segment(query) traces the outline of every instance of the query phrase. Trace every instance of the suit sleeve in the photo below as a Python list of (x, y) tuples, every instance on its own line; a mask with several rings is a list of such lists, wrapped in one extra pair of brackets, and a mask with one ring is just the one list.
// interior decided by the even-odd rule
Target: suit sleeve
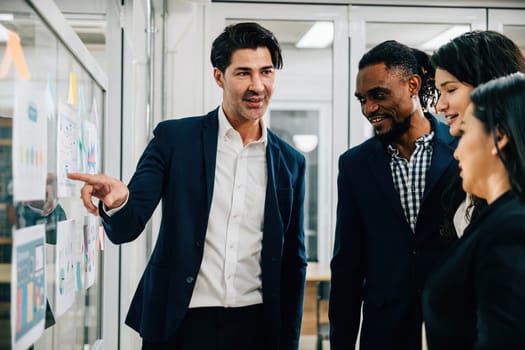
[(342, 157), (339, 161), (338, 190), (338, 198), (334, 252), (331, 264), (331, 286), (329, 308), (331, 350), (348, 349), (354, 349), (360, 323), (360, 317), (362, 298), (362, 291), (364, 271), (364, 243), (362, 226), (360, 222), (359, 215), (352, 189), (352, 184), (349, 180), (350, 172), (349, 162)]
[(166, 161), (168, 158), (166, 140), (160, 123), (154, 131), (154, 137), (150, 142), (143, 153), (139, 161), (135, 172), (128, 185), (129, 193), (128, 203), (120, 210), (110, 217), (105, 214), (103, 210), (99, 210), (108, 237), (113, 243), (118, 244), (132, 241), (140, 235), (160, 200), (162, 195), (166, 170)]
[(283, 248), (281, 282), (281, 325), (280, 350), (297, 350), (299, 345), (300, 330), (301, 326), (306, 272), (306, 256), (304, 240), (304, 214), (303, 210), (304, 204), (305, 187), (304, 183), (305, 173), (305, 160), (301, 156), (295, 183), (293, 187), (292, 210), (290, 223), (288, 229), (285, 233), (285, 239)]
[(497, 232), (497, 239), (485, 245), (476, 258), (479, 262), (476, 268), (474, 290), (476, 297), (477, 331), (475, 343), (473, 349), (479, 350), (494, 349), (525, 349), (525, 323), (524, 319), (525, 311), (525, 233), (523, 229), (517, 229), (513, 234), (507, 235), (507, 232)]

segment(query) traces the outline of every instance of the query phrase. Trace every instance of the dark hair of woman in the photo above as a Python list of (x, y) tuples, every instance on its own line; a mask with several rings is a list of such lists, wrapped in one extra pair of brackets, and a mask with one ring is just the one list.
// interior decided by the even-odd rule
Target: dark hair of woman
[(461, 82), (468, 84), (474, 87), (498, 77), (510, 74), (518, 71), (525, 72), (525, 58), (521, 52), (520, 48), (511, 40), (502, 34), (494, 31), (472, 31), (460, 35), (441, 47), (431, 56), (431, 60), (435, 67), (446, 70)]
[[(511, 185), (511, 191), (522, 200), (525, 200), (525, 74), (516, 71), (516, 73), (493, 80), (476, 88), (471, 94), (471, 99), (474, 105), (474, 116), (483, 123), (484, 130), (492, 135), (500, 158), (505, 166)], [(497, 147), (498, 139), (497, 130), (507, 136), (508, 142), (502, 150)]]
[[(525, 72), (525, 58), (516, 44), (504, 35), (494, 31), (472, 31), (460, 35), (441, 47), (431, 56), (431, 60), (436, 69), (439, 68), (445, 70), (454, 76), (461, 82), (475, 87), (492, 79), (510, 74), (518, 71)], [(465, 194), (462, 188), (460, 174), (452, 181), (443, 194), (442, 199), (446, 216), (445, 225), (445, 235), (455, 235), (455, 230), (452, 219), (457, 208), (465, 198)], [(483, 199), (471, 196), (467, 209), (466, 216), (468, 221), (473, 221), (487, 205)]]

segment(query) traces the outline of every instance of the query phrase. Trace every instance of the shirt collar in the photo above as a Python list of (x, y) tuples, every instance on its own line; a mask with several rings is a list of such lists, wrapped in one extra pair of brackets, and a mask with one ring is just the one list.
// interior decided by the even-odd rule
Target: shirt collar
[[(221, 104), (221, 106), (218, 111), (219, 128), (218, 133), (219, 138), (224, 138), (230, 130), (237, 132), (232, 126), (228, 119), (227, 119)], [(260, 125), (262, 132), (261, 136), (259, 140), (255, 141), (257, 143), (262, 142), (266, 148), (268, 142), (267, 133), (267, 127), (266, 129), (264, 118), (260, 118)]]
[[(416, 147), (421, 147), (421, 146), (425, 149), (427, 149), (432, 146), (434, 137), (435, 136), (435, 132), (436, 131), (432, 130), (430, 132), (420, 137), (415, 141)], [(390, 144), (388, 144), (387, 148), (390, 155), (398, 155), (399, 153), (398, 149), (394, 147)]]

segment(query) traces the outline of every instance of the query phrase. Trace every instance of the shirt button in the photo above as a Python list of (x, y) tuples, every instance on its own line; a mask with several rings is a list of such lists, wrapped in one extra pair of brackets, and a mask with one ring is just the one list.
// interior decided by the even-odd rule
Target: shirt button
[(192, 276), (188, 276), (186, 279), (186, 283), (190, 284), (193, 283), (194, 279), (194, 277)]

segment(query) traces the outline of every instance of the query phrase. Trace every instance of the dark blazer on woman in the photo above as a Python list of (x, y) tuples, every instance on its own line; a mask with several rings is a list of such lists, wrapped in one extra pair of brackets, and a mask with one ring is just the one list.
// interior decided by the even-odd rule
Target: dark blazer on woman
[(424, 292), (423, 303), (424, 319), (429, 350), (477, 349), (475, 350), (525, 349), (525, 205), (509, 192), (500, 197), (482, 212), (466, 229), (464, 234), (445, 261), (428, 282)]
[[(129, 200), (121, 210), (109, 217), (101, 211), (106, 231), (111, 241), (118, 244), (134, 240), (143, 230), (158, 203), (162, 199), (162, 220), (156, 245), (135, 293), (125, 322), (138, 332), (146, 341), (159, 342), (174, 338), (188, 308), (202, 260), (206, 233), (213, 192), (218, 138), (218, 108), (204, 116), (160, 122), (155, 131), (155, 136), (144, 151), (129, 185)], [(304, 242), (303, 213), (305, 158), (268, 129), (267, 137), (268, 141), (266, 156), (268, 178), (267, 183), (261, 258), (263, 306), (265, 316), (267, 349), (298, 349), (306, 268), (306, 258)]]
[(421, 348), (421, 291), (429, 274), (456, 237), (444, 234), (441, 195), (453, 176), (458, 172), (457, 164), (452, 155), (458, 141), (449, 134), (448, 126), (427, 114), (432, 121), (435, 133), (431, 163), (427, 173), (424, 192), (414, 233), (407, 221), (401, 205), (400, 195), (395, 189), (390, 166), (390, 157), (385, 144), (375, 137), (345, 152), (340, 158), (339, 164), (337, 220), (334, 256), (331, 263), (332, 281), (329, 312), (331, 331), (331, 346), (333, 350), (354, 349), (360, 324), (361, 305), (363, 318), (360, 337), (360, 349), (416, 350)]

